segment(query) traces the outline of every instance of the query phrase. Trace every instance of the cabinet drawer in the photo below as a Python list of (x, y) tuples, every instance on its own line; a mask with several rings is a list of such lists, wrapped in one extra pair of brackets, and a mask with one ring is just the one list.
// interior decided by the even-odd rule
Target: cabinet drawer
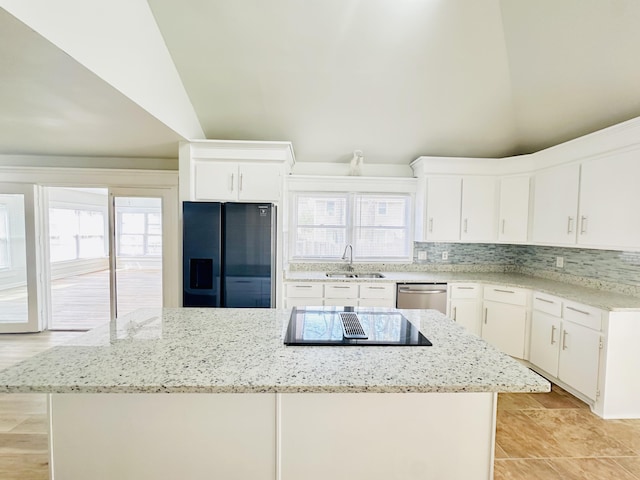
[(561, 317), (562, 313), (562, 301), (560, 298), (538, 292), (534, 292), (532, 302), (533, 310), (543, 312), (556, 317)]
[(450, 284), (450, 299), (476, 299), (479, 297), (481, 288), (480, 289), (480, 285), (474, 284)]
[(360, 285), (360, 293), (359, 298), (364, 299), (373, 299), (384, 298), (393, 299), (395, 292), (395, 284), (370, 284), (365, 285)]
[(324, 298), (358, 298), (358, 284), (340, 283), (335, 284), (325, 284), (324, 289)]
[(297, 297), (299, 298), (304, 297), (316, 297), (322, 300), (323, 294), (323, 283), (289, 283), (286, 287), (286, 297)]
[(563, 318), (564, 320), (579, 324), (598, 331), (602, 330), (602, 323), (603, 311), (597, 308), (582, 304), (573, 302), (565, 301), (563, 309)]
[(527, 302), (528, 290), (513, 287), (495, 286), (484, 286), (484, 299), (508, 304), (526, 306)]

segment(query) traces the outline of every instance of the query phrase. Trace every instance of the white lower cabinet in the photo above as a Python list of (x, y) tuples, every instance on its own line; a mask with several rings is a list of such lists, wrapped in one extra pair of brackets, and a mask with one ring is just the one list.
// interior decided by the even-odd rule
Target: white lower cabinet
[(345, 282), (290, 282), (285, 285), (285, 308), (308, 306), (352, 306), (375, 307), (395, 307), (396, 301), (395, 283), (369, 283), (349, 281)]
[(449, 307), (448, 316), (471, 332), (478, 336), (481, 336), (482, 325), (481, 306), (481, 298), (480, 294), (482, 290), (481, 286), (477, 284), (450, 284), (448, 289), (449, 299)]
[(526, 358), (528, 353), (527, 344), (528, 336), (527, 325), (529, 291), (525, 289), (490, 285), (484, 287), (483, 297), (482, 338), (508, 355), (522, 359)]
[(603, 312), (596, 308), (571, 302), (536, 292), (534, 296), (531, 331), (530, 363), (590, 399), (596, 400), (598, 393), (598, 384), (600, 360), (600, 353), (603, 343), (603, 337), (601, 332)]

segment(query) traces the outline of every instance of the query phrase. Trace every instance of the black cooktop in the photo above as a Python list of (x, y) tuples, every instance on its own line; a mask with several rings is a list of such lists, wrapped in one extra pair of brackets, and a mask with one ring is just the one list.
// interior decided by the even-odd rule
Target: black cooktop
[[(302, 345), (365, 346), (430, 346), (433, 344), (411, 322), (398, 311), (391, 309), (379, 309), (359, 307), (294, 307), (291, 314), (289, 324), (284, 341), (285, 345)], [(343, 327), (342, 316), (350, 321), (354, 320), (353, 315), (343, 315), (346, 313), (355, 313), (362, 328), (359, 335), (349, 338), (351, 329)]]

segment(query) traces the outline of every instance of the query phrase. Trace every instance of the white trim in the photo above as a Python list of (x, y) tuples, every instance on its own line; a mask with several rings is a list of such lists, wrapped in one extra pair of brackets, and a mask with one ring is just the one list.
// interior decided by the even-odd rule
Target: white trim
[(292, 143), (284, 141), (245, 141), (223, 140), (197, 140), (188, 142), (181, 142), (180, 146), (181, 154), (183, 145), (189, 146), (189, 152), (191, 160), (200, 159), (208, 159), (238, 161), (268, 161), (280, 163), (285, 162), (291, 167), (295, 164), (295, 156)]
[(128, 187), (173, 187), (178, 185), (178, 171), (172, 171), (128, 169), (72, 168), (56, 167), (49, 168), (37, 167), (12, 167), (0, 166), (0, 173), (4, 182), (27, 183), (49, 186), (98, 187), (113, 187), (117, 186)]
[(405, 177), (370, 177), (348, 176), (326, 176), (304, 175), (291, 175), (287, 177), (288, 189), (289, 192), (342, 192), (365, 193), (390, 193), (415, 194), (417, 190), (418, 179), (413, 177), (409, 178)]

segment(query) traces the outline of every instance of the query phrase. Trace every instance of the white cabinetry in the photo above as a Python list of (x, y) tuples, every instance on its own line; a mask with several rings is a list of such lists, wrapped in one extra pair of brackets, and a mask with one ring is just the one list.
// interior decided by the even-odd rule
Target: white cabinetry
[(352, 281), (345, 282), (288, 282), (285, 287), (285, 307), (290, 308), (296, 306), (344, 306), (395, 307), (395, 284), (387, 283), (368, 283)]
[(496, 240), (496, 181), (494, 176), (479, 176), (477, 177), (464, 177), (462, 181), (462, 204), (461, 217), (460, 240), (467, 242), (491, 242)]
[(426, 218), (427, 216), (425, 237), (427, 241), (449, 241), (458, 240), (460, 235), (461, 193), (462, 181), (460, 177), (431, 177), (427, 179), (427, 199)]
[(531, 331), (530, 363), (590, 399), (595, 400), (597, 396), (600, 359), (600, 353), (603, 343), (601, 331), (604, 312), (596, 308), (580, 304), (537, 292), (533, 296), (533, 307)]
[(500, 181), (500, 190), (498, 236), (498, 240), (502, 242), (526, 242), (528, 238), (529, 204), (530, 188), (530, 176), (515, 176), (513, 177), (503, 177)]
[(324, 286), (324, 306), (358, 306), (358, 285), (354, 283), (343, 282), (341, 283), (326, 283)]
[(517, 288), (497, 286), (484, 286), (482, 338), (505, 353), (517, 358), (526, 358), (528, 352), (526, 350), (528, 336), (527, 331), (527, 321), (528, 313), (527, 309), (529, 294), (528, 290)]
[(625, 152), (610, 156), (584, 161), (581, 167), (580, 212), (578, 235), (578, 245), (616, 248), (640, 248), (640, 217), (636, 210), (640, 202), (640, 189), (637, 184), (640, 177), (640, 163), (637, 152)]
[(481, 337), (482, 324), (481, 307), (481, 295), (482, 289), (480, 285), (476, 284), (449, 284), (449, 308), (448, 315), (455, 321), (466, 328), (470, 332)]
[(535, 174), (533, 225), (532, 241), (536, 243), (560, 245), (572, 245), (576, 243), (576, 233), (578, 226), (577, 218), (580, 169), (578, 163), (551, 168)]
[(203, 140), (181, 144), (179, 157), (180, 193), (181, 200), (202, 201), (278, 202), (282, 200), (285, 176), (290, 172), (294, 162), (293, 148), (290, 142), (265, 142), (243, 141)]
[(194, 165), (194, 200), (243, 201), (277, 201), (281, 198), (283, 178), (280, 166), (275, 164), (243, 163), (201, 160), (195, 160)]
[(495, 177), (489, 176), (466, 177), (458, 176), (436, 176), (427, 178), (426, 183), (427, 192), (426, 199), (426, 219), (424, 237), (427, 241), (446, 241), (487, 242), (494, 241), (496, 237), (496, 182)]

